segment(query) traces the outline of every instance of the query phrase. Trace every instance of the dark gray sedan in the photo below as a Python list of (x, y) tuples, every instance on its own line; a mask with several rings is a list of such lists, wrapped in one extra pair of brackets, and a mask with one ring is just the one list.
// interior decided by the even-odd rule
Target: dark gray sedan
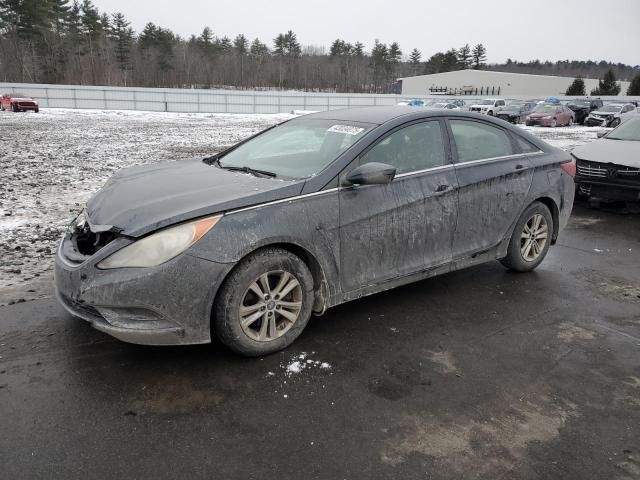
[(248, 355), (262, 355), (285, 348), (301, 334), (312, 313), (322, 314), (327, 308), (374, 293), (458, 269), (498, 259), (511, 270), (525, 272), (538, 266), (568, 220), (573, 202), (575, 165), (568, 154), (507, 123), (476, 114), (395, 107), (374, 107), (325, 112), (293, 119), (259, 134), (219, 154), (205, 159), (134, 167), (117, 173), (89, 202), (61, 241), (56, 260), (56, 293), (63, 306), (98, 329), (125, 341), (143, 344), (193, 344), (209, 342), (214, 334), (233, 350)]

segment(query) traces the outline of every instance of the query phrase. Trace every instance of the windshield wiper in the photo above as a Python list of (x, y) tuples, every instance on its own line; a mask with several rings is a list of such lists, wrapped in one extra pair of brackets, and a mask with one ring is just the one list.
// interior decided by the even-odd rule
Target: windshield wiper
[(221, 165), (217, 159), (215, 162), (218, 167), (224, 169), (232, 171), (240, 171), (246, 173), (252, 174), (258, 176), (260, 175), (270, 177), (277, 177), (276, 173), (268, 171), (256, 169), (246, 166), (240, 166), (242, 167), (234, 166), (225, 166)]

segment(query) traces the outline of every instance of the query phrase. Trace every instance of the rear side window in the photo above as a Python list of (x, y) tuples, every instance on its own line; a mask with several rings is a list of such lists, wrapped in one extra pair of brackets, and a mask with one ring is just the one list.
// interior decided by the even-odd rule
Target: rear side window
[(514, 154), (513, 146), (507, 133), (501, 129), (487, 124), (474, 121), (464, 120), (450, 120), (451, 127), (457, 150), (458, 162), (464, 162), (506, 156)]
[(540, 151), (540, 149), (528, 141), (518, 135), (514, 135), (514, 137), (522, 153), (532, 153)]
[(407, 173), (441, 166), (445, 164), (446, 158), (443, 137), (439, 121), (428, 121), (405, 127), (391, 134), (370, 149), (361, 159), (361, 164), (372, 162), (386, 163), (396, 167), (397, 174)]

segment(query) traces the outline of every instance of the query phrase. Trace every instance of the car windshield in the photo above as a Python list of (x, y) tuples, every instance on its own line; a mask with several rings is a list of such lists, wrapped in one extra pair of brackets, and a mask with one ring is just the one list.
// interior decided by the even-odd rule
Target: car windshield
[(538, 113), (556, 113), (557, 108), (558, 107), (554, 105), (538, 104), (533, 110), (533, 112)]
[(320, 172), (373, 127), (372, 125), (336, 120), (312, 119), (302, 119), (282, 124), (259, 135), (218, 158), (218, 165), (222, 168), (232, 168), (271, 172), (278, 177), (293, 178), (305, 178), (313, 176)]
[(568, 105), (570, 105), (582, 107), (588, 107), (590, 106), (590, 102), (587, 100), (572, 100), (568, 102)]
[(616, 112), (620, 111), (623, 105), (617, 104), (610, 104), (602, 107), (599, 110), (603, 112)]
[(640, 118), (633, 118), (623, 123), (612, 131), (605, 137), (608, 139), (619, 140), (640, 141)]

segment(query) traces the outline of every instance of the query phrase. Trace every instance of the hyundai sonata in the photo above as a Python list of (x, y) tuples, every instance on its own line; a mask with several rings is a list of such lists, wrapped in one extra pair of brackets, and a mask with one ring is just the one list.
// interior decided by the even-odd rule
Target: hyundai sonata
[(313, 313), (322, 314), (327, 308), (374, 293), (444, 273), (497, 259), (512, 270), (523, 272), (537, 268), (567, 222), (573, 204), (575, 165), (566, 153), (509, 124), (480, 114), (395, 107), (371, 107), (319, 113), (292, 119), (208, 158), (129, 168), (116, 174), (92, 197), (62, 239), (56, 257), (56, 284), (58, 299), (69, 312), (90, 322), (94, 327), (125, 341), (143, 344), (194, 344), (210, 342), (215, 334), (231, 349), (246, 355), (263, 355), (286, 347), (300, 335)]

